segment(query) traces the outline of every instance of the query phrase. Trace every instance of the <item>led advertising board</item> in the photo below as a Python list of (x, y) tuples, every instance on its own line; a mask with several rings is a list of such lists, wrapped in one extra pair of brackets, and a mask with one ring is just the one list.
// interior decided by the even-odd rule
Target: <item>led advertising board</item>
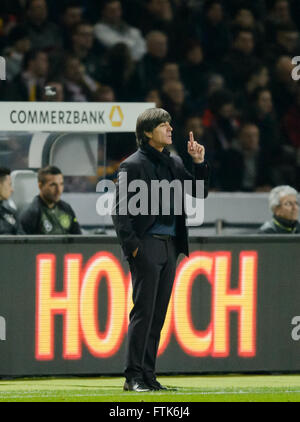
[[(123, 372), (124, 355), (129, 312), (132, 306), (131, 295), (131, 277), (127, 263), (121, 260), (120, 248), (115, 238), (87, 237), (46, 237), (39, 236), (28, 238), (2, 238), (0, 244), (1, 268), (0, 324), (0, 375), (107, 374), (119, 374)], [(159, 346), (158, 373), (293, 371), (300, 370), (300, 351), (297, 333), (297, 316), (300, 312), (299, 300), (300, 286), (298, 280), (300, 271), (298, 238), (260, 237), (190, 239), (191, 256), (179, 258), (171, 299)]]

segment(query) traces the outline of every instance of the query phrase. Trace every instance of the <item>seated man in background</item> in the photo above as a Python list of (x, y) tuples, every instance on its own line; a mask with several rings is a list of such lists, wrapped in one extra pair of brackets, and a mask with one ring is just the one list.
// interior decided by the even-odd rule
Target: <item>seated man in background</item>
[(281, 185), (283, 186), (278, 186), (272, 189), (269, 196), (269, 206), (273, 214), (272, 220), (264, 223), (259, 230), (259, 234), (287, 234), (300, 233), (300, 225), (298, 221), (299, 211), (299, 205), (297, 197), (298, 193), (295, 189), (287, 185)]
[(0, 167), (0, 235), (11, 235), (24, 234), (20, 223), (15, 210), (10, 207), (6, 202), (10, 197), (13, 191), (11, 180), (10, 171), (8, 168)]
[(60, 199), (64, 188), (64, 180), (61, 172), (56, 166), (48, 166), (38, 171), (38, 183), (40, 194), (35, 197), (27, 209), (25, 209), (21, 215), (21, 223), (26, 234), (41, 234), (50, 235), (73, 234), (81, 234), (81, 229), (74, 212), (70, 205)]

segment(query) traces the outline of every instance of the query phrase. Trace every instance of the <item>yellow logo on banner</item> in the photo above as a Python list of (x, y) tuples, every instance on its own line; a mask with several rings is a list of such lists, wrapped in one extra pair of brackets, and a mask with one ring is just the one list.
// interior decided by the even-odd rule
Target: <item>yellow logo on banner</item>
[(119, 127), (122, 125), (124, 117), (122, 110), (120, 106), (113, 106), (110, 113), (109, 118), (113, 127)]

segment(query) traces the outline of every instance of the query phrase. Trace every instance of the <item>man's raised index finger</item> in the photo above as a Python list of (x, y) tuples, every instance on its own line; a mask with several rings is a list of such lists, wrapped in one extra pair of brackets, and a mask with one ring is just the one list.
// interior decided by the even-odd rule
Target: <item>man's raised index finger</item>
[(189, 140), (192, 142), (194, 142), (193, 132), (191, 130), (189, 133)]

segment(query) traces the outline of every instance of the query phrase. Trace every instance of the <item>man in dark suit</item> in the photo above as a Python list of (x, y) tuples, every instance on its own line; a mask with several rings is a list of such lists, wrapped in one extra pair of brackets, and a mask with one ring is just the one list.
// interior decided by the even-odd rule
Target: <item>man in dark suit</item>
[[(205, 151), (203, 146), (194, 141), (192, 132), (190, 132), (190, 139), (187, 145), (187, 149), (194, 162), (194, 175), (190, 174), (184, 167), (179, 157), (170, 155), (167, 148), (172, 142), (171, 116), (163, 109), (153, 108), (145, 111), (137, 118), (136, 134), (138, 150), (121, 163), (116, 188), (115, 204), (112, 217), (123, 252), (129, 263), (132, 279), (134, 305), (130, 315), (127, 341), (124, 390), (140, 392), (166, 389), (156, 380), (155, 369), (156, 357), (159, 344), (161, 330), (163, 326), (175, 275), (177, 258), (180, 252), (188, 255), (188, 238), (184, 210), (180, 213), (176, 212), (175, 189), (167, 199), (162, 191), (154, 200), (154, 183), (163, 181), (171, 183), (178, 180), (181, 185), (190, 180), (192, 188), (191, 195), (204, 198), (207, 196), (209, 171), (208, 164), (204, 161)], [(136, 200), (133, 190), (127, 188), (133, 182), (140, 185), (140, 202)], [(145, 212), (137, 212), (133, 205), (139, 202)], [(199, 180), (204, 180), (204, 188), (198, 192), (197, 185)], [(165, 206), (169, 204), (169, 212), (165, 212)], [(152, 212), (156, 205), (159, 212)], [(184, 203), (184, 194), (179, 200)]]

